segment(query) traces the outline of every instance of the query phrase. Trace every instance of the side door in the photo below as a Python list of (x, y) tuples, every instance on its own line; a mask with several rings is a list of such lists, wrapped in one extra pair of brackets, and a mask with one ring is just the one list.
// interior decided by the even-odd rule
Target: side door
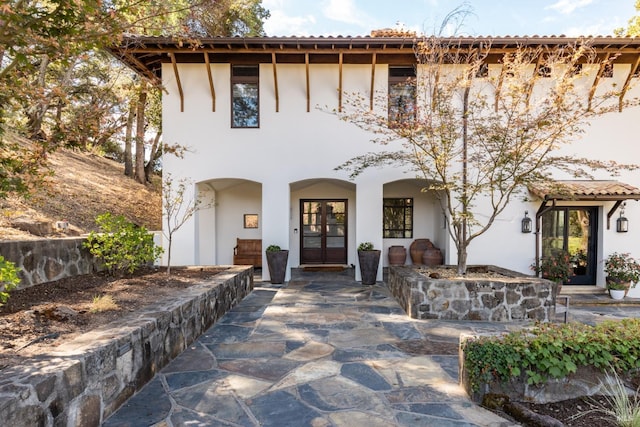
[(564, 250), (568, 252), (572, 260), (574, 275), (566, 285), (595, 285), (597, 265), (597, 240), (598, 212), (597, 207), (557, 207), (543, 214), (542, 219), (542, 257), (547, 256), (555, 250)]

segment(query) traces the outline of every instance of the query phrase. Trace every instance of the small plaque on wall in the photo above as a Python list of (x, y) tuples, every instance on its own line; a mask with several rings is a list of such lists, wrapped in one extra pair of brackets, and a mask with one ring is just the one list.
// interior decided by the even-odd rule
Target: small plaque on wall
[(258, 214), (244, 214), (244, 228), (258, 228)]

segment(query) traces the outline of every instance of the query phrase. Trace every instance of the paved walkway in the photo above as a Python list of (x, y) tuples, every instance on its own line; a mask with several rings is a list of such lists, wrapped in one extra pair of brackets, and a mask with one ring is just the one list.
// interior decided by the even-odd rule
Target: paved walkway
[[(168, 366), (105, 423), (107, 427), (120, 426), (238, 426), (317, 427), (332, 426), (367, 427), (390, 426), (511, 426), (509, 422), (471, 403), (458, 384), (458, 338), (461, 333), (497, 332), (525, 325), (482, 322), (422, 321), (409, 319), (382, 284), (367, 288), (346, 277), (337, 276), (331, 279), (322, 276), (318, 279), (291, 281), (286, 288), (258, 282), (254, 291)], [(569, 320), (593, 324), (604, 319), (640, 316), (640, 306), (595, 305), (571, 307)]]
[(105, 426), (272, 426), (282, 427), (365, 426), (511, 426), (509, 422), (473, 404), (458, 385), (458, 338), (461, 332), (496, 332), (522, 325), (477, 322), (417, 321), (409, 318), (382, 284), (366, 288), (352, 280), (339, 278), (334, 280), (292, 281), (282, 289), (259, 283), (254, 292), (220, 320), (105, 422)]

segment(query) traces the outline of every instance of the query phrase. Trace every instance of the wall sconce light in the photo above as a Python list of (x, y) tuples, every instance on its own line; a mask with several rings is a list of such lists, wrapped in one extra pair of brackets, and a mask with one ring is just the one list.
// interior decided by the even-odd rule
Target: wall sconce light
[(521, 232), (524, 233), (531, 233), (532, 231), (532, 220), (528, 215), (528, 211), (525, 211), (525, 215), (521, 222)]
[(628, 232), (628, 219), (622, 215), (624, 215), (624, 210), (626, 203), (623, 203), (620, 213), (619, 217), (616, 221), (616, 231), (620, 233), (627, 232)]

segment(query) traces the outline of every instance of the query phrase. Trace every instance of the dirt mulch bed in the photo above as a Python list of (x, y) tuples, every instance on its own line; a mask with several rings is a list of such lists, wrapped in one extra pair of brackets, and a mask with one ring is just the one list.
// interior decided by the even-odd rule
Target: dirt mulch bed
[[(156, 302), (168, 296), (178, 293), (185, 288), (201, 283), (224, 270), (223, 268), (191, 268), (179, 269), (173, 268), (170, 276), (163, 270), (146, 270), (131, 276), (118, 278), (102, 274), (78, 276), (11, 292), (8, 302), (0, 308), (0, 370), (20, 363), (24, 359), (50, 351), (61, 344), (89, 331)], [(99, 305), (94, 304), (94, 297), (112, 298), (116, 306), (100, 312)]]
[[(528, 402), (515, 402), (508, 410), (508, 414), (503, 411), (506, 407), (500, 409), (488, 408), (499, 415), (525, 426), (551, 426), (555, 427), (563, 425), (569, 427), (614, 427), (618, 426), (611, 412), (611, 397), (596, 395), (592, 396), (583, 396), (562, 401), (539, 404)], [(622, 379), (630, 391), (639, 390), (640, 380), (640, 373), (631, 374)], [(541, 419), (534, 421), (529, 418), (526, 413), (522, 415), (520, 407), (531, 411), (537, 416), (550, 417), (545, 420)], [(637, 392), (635, 397), (631, 396), (631, 402), (635, 398), (636, 406), (640, 404)]]

